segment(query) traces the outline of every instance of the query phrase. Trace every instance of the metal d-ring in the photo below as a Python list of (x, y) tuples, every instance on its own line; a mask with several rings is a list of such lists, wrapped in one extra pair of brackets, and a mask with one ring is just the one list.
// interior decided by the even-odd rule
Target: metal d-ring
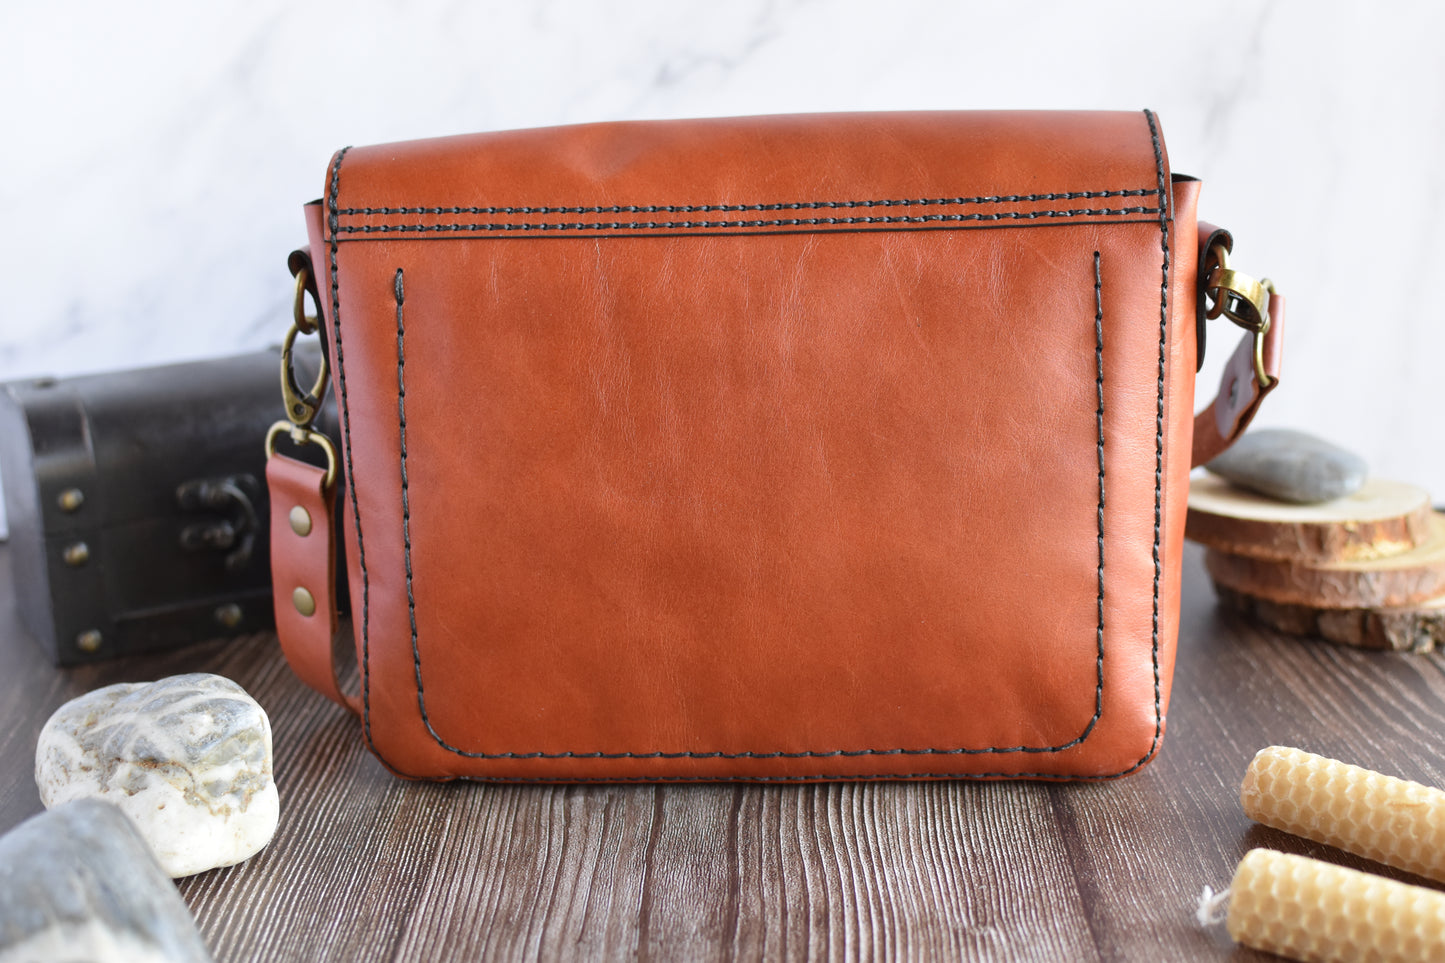
[(265, 452), (268, 460), (276, 454), (276, 441), (280, 434), (287, 433), (295, 445), (302, 446), (309, 444), (315, 444), (322, 448), (327, 462), (323, 485), (327, 491), (334, 485), (337, 474), (338, 459), (336, 450), (330, 439), (323, 433), (286, 421), (278, 421), (271, 426), (267, 433), (265, 441)]

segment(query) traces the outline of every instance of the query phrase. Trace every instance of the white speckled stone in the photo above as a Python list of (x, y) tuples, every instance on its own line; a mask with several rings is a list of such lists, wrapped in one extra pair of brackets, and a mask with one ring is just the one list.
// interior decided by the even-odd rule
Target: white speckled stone
[(279, 802), (272, 774), (272, 741), (269, 720), (260, 706), (237, 683), (213, 674), (187, 674), (148, 683), (111, 685), (70, 701), (54, 713), (41, 732), (36, 752), (36, 780), (43, 803), (50, 808), (74, 799), (97, 797), (114, 803), (122, 809), (151, 848), (162, 868), (174, 879), (242, 861), (259, 851), (273, 836), (279, 818)]

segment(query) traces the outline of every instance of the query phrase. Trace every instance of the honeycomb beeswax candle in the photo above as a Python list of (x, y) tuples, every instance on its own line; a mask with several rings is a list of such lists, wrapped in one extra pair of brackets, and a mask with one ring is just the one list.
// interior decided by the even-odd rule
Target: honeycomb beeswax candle
[(1240, 792), (1242, 807), (1249, 818), (1278, 829), (1339, 848), (1418, 875), (1445, 882), (1445, 792), (1291, 748), (1271, 747), (1261, 750), (1248, 767)]
[(1228, 930), (1233, 940), (1253, 948), (1312, 963), (1342, 963), (1367, 960), (1383, 963), (1445, 959), (1445, 894), (1299, 856), (1255, 848), (1239, 864), (1229, 890)]

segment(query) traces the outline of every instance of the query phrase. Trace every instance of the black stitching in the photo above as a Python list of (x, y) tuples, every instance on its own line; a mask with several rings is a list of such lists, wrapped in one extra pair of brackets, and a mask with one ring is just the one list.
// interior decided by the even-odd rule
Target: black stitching
[[(516, 239), (569, 241), (591, 239), (641, 240), (659, 238), (809, 236), (899, 233), (948, 232), (992, 230), (1018, 231), (1036, 229), (1066, 228), (1087, 225), (1091, 228), (1106, 225), (1131, 224), (1157, 226), (1155, 217), (1136, 217), (1096, 218), (1086, 220), (1046, 219), (1030, 222), (1001, 222), (941, 225), (932, 224), (913, 226), (838, 226), (825, 230), (812, 227), (761, 229), (741, 229), (711, 232), (682, 230), (609, 234), (596, 232), (515, 235), (504, 232), (447, 232), (426, 236), (413, 236), (405, 239), (424, 241), (459, 241)], [(365, 243), (376, 239), (359, 234), (338, 239), (341, 244)]]
[(1108, 191), (1055, 192), (1036, 194), (991, 195), (970, 197), (826, 201), (743, 204), (661, 205), (555, 206), (467, 206), (365, 207), (340, 209), (338, 213), (344, 216), (377, 216), (419, 214), (506, 214), (629, 213), (670, 213), (766, 211), (794, 209), (849, 209), (898, 206), (931, 206), (1013, 203), (1115, 197), (1151, 196), (1159, 193), (1157, 188)]
[[(1170, 263), (1169, 231), (1172, 215), (1168, 207), (1169, 195), (1165, 193), (1166, 178), (1160, 139), (1155, 116), (1151, 110), (1145, 109), (1144, 113), (1150, 132), (1161, 206), (1159, 211), (1162, 249), (1160, 327), (1156, 407), (1156, 455), (1153, 560), (1154, 566), (1152, 612), (1151, 657), (1153, 670), (1155, 727), (1150, 747), (1132, 766), (1111, 774), (1071, 777), (1080, 780), (1107, 780), (1126, 776), (1140, 769), (1153, 757), (1159, 746), (1163, 727), (1159, 657), (1159, 592), (1162, 574), (1160, 550), (1161, 540), (1162, 463), (1165, 361), (1167, 340), (1168, 290)], [(1014, 776), (1026, 778), (1045, 774), (1020, 774)], [(1101, 461), (1101, 504), (1103, 498)]]
[(454, 776), (419, 776), (405, 773), (380, 760), (391, 772), (404, 778), (444, 782), (459, 781), (489, 784), (599, 785), (639, 783), (708, 783), (725, 784), (748, 783), (834, 783), (846, 781), (912, 781), (916, 782), (983, 781), (1006, 779), (1034, 779), (1057, 782), (1112, 781), (1135, 770), (1106, 775), (1002, 771), (979, 773), (951, 773), (945, 772), (852, 774), (824, 773), (800, 775), (758, 776), (610, 776), (586, 777)]
[[(1109, 780), (1129, 775), (1143, 767), (1157, 752), (1162, 735), (1162, 713), (1159, 656), (1159, 592), (1162, 574), (1160, 550), (1161, 542), (1161, 520), (1164, 388), (1168, 311), (1168, 289), (1170, 265), (1169, 229), (1173, 217), (1168, 208), (1169, 197), (1165, 192), (1166, 178), (1160, 139), (1155, 116), (1151, 110), (1145, 109), (1144, 113), (1150, 133), (1161, 205), (1159, 210), (1162, 247), (1160, 329), (1156, 407), (1156, 454), (1153, 559), (1154, 566), (1152, 612), (1151, 655), (1153, 673), (1155, 726), (1150, 748), (1131, 766), (1112, 774), (1073, 777), (1082, 780)], [(1015, 774), (1021, 778), (1038, 774)]]
[(791, 226), (814, 226), (1017, 220), (1035, 220), (1043, 218), (1084, 217), (1161, 213), (1161, 207), (1125, 207), (961, 214), (794, 218), (722, 221), (560, 222), (495, 222), (466, 224), (406, 225), (356, 225), (335, 227), (334, 232), (354, 234), (393, 233), (468, 233), (596, 230), (719, 229)]
[(1153, 561), (1154, 565), (1151, 646), (1156, 724), (1151, 753), (1162, 735), (1161, 685), (1159, 667), (1160, 622), (1159, 593), (1162, 574), (1161, 548), (1162, 528), (1162, 464), (1165, 409), (1164, 404), (1168, 315), (1168, 298), (1171, 266), (1168, 212), (1169, 199), (1165, 193), (1166, 182), (1160, 138), (1155, 115), (1146, 108), (1145, 115), (1148, 120), (1158, 179), (1162, 259), (1161, 272), (1161, 293), (1156, 410), (1156, 452)]
[[(422, 718), (426, 721), (426, 712), (419, 654), (417, 650), (417, 626), (411, 554), (409, 492), (407, 464), (404, 365), (404, 281), (402, 269), (398, 268), (395, 274), (394, 284), (397, 330), (397, 394), (399, 438), (401, 457), (401, 493), (406, 589), (414, 658), (418, 705)], [(431, 729), (430, 721), (426, 726)]]
[(344, 157), (352, 147), (348, 146), (337, 153), (331, 172), (331, 181), (328, 193), (329, 223), (331, 234), (329, 249), (330, 294), (340, 408), (340, 419), (343, 433), (346, 482), (349, 489), (362, 583), (362, 698), (363, 736), (368, 745), (372, 745), (369, 708), (369, 576), (367, 571), (352, 455), (349, 410), (339, 307), (338, 248), (336, 234), (338, 218), (339, 176)]
[[(1094, 261), (1096, 314), (1095, 319), (1096, 348), (1097, 436), (1098, 486), (1097, 531), (1098, 566), (1097, 573), (1097, 632), (1096, 636), (1098, 676), (1103, 678), (1104, 642), (1104, 620), (1105, 584), (1104, 580), (1105, 548), (1104, 539), (1105, 483), (1104, 391), (1102, 279), (1100, 251), (1094, 251)], [(1096, 691), (1096, 719), (1102, 712), (1102, 685)]]
[(1170, 265), (1168, 196), (1165, 192), (1166, 180), (1160, 138), (1155, 116), (1151, 110), (1145, 109), (1144, 114), (1148, 124), (1155, 161), (1159, 193), (1162, 260), (1161, 267), (1161, 292), (1156, 409), (1156, 462), (1154, 499), (1153, 584), (1151, 646), (1154, 691), (1155, 729), (1149, 750), (1131, 767), (1116, 774), (1122, 776), (1132, 773), (1147, 763), (1157, 750), (1162, 734), (1162, 713), (1159, 656), (1160, 631), (1159, 593), (1162, 574), (1161, 551), (1162, 474), (1164, 399)]
[[(466, 758), (527, 760), (534, 759), (724, 759), (837, 758), (889, 755), (969, 755), (1025, 753), (1056, 753), (1081, 744), (1090, 736), (1102, 714), (1102, 693), (1104, 681), (1102, 625), (1103, 610), (1102, 541), (1102, 465), (1100, 489), (1100, 559), (1097, 640), (1095, 712), (1079, 736), (1061, 745), (1044, 747), (1032, 746), (955, 748), (820, 750), (725, 753), (720, 751), (579, 752), (567, 751), (552, 753), (542, 751), (490, 753), (466, 750), (452, 745), (434, 729), (425, 704), (413, 589), (405, 419), (403, 294), (402, 269), (396, 271), (398, 404), (405, 571), (419, 714), (427, 730), (439, 747)], [(1101, 275), (1095, 251), (1096, 331), (1096, 358), (1102, 379), (1102, 339)], [(1096, 420), (1100, 453), (1103, 447), (1102, 387)], [(1031, 773), (997, 773), (1019, 777), (1050, 775)], [(497, 779), (508, 783), (527, 780)], [(879, 778), (908, 778), (901, 775)]]

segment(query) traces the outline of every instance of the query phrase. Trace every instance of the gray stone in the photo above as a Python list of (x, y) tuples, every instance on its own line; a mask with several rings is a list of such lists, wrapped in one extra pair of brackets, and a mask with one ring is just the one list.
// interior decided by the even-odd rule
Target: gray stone
[(171, 677), (152, 683), (114, 685), (93, 691), (62, 706), (43, 727), (36, 750), (36, 780), (42, 801), (48, 808), (77, 798), (100, 797), (121, 806), (169, 876), (178, 877), (240, 862), (261, 849), (272, 838), (278, 822), (279, 804), (273, 777), (271, 727), (264, 711), (239, 685), (218, 675), (191, 674)]
[(126, 816), (116, 806), (97, 800), (78, 800), (34, 817), (0, 837), (0, 963), (59, 961), (209, 963), (211, 958), (182, 899)]
[(1324, 502), (1354, 494), (1365, 483), (1369, 467), (1360, 456), (1306, 433), (1287, 429), (1257, 429), (1246, 433), (1229, 449), (1207, 464), (1208, 470), (1237, 485), (1281, 501), (1303, 504)]

